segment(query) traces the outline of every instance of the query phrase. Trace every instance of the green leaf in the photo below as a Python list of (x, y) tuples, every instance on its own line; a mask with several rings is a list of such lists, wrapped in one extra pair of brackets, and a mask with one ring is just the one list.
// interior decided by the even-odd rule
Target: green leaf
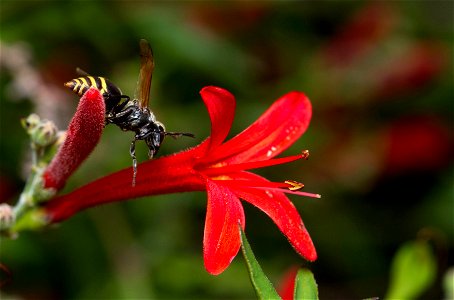
[(250, 278), (259, 299), (281, 299), (271, 283), (264, 273), (258, 262), (255, 257), (243, 231), (240, 225), (239, 227), (241, 236), (242, 246), (242, 252), (248, 268)]
[(295, 282), (294, 299), (302, 299), (307, 300), (311, 299), (318, 300), (318, 290), (316, 282), (314, 277), (312, 273), (309, 269), (303, 269), (305, 268), (299, 270), (296, 276)]
[(416, 298), (434, 282), (436, 273), (436, 262), (428, 242), (419, 240), (417, 241), (409, 242), (401, 247), (396, 254), (392, 263), (390, 287), (385, 298), (388, 299), (412, 299)]

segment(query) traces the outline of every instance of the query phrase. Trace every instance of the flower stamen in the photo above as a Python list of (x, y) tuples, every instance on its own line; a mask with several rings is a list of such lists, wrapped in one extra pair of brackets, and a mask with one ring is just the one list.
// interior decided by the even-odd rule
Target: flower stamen
[(261, 187), (257, 187), (251, 186), (248, 188), (259, 189), (269, 191), (274, 191), (289, 194), (293, 194), (295, 195), (308, 197), (315, 198), (321, 198), (321, 195), (319, 194), (304, 192), (297, 191), (293, 191), (288, 189), (279, 188)]
[[(219, 179), (214, 181), (216, 181), (227, 186), (235, 188), (247, 188), (260, 189), (264, 190), (281, 192), (289, 194), (292, 194), (314, 198), (321, 198), (321, 195), (312, 193), (298, 191), (304, 184), (295, 181), (287, 180), (293, 183), (283, 182), (262, 181), (258, 181), (231, 179), (233, 180), (227, 179)], [(293, 185), (300, 187), (292, 189)]]
[(261, 168), (276, 165), (288, 163), (296, 160), (303, 159), (307, 159), (309, 151), (305, 150), (302, 154), (296, 155), (280, 158), (271, 159), (260, 161), (256, 161), (243, 163), (235, 164), (220, 166), (209, 166), (202, 172), (210, 177), (210, 175), (230, 173), (247, 170)]
[(304, 186), (304, 184), (293, 180), (287, 180), (283, 182), (291, 186), (288, 187), (289, 190), (294, 191), (302, 189)]

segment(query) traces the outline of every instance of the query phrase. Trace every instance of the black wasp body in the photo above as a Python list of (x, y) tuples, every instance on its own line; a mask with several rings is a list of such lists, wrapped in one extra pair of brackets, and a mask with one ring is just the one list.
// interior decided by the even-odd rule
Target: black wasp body
[[(91, 86), (97, 88), (103, 96), (106, 106), (106, 124), (114, 124), (124, 131), (132, 131), (136, 133), (130, 149), (131, 156), (135, 159), (135, 140), (144, 140), (147, 145), (149, 150), (148, 155), (150, 159), (156, 154), (159, 149), (166, 134), (163, 124), (157, 120), (152, 112), (146, 107), (140, 107), (137, 100), (131, 100), (129, 96), (123, 95), (120, 89), (110, 81), (104, 77), (87, 75), (82, 77), (77, 78), (65, 83), (65, 85), (81, 97)], [(174, 135), (172, 132), (167, 134)]]
[(127, 106), (119, 111), (114, 110), (112, 114), (106, 116), (106, 122), (115, 124), (123, 130), (126, 131), (135, 131), (135, 137), (131, 144), (130, 153), (134, 160), (135, 158), (135, 140), (144, 140), (149, 150), (148, 153), (148, 157), (151, 158), (157, 153), (166, 134), (174, 134), (165, 132), (163, 124), (155, 119), (154, 115), (148, 108), (142, 108), (137, 105), (137, 101), (132, 101), (132, 105)]
[(91, 86), (97, 88), (103, 96), (106, 106), (106, 124), (114, 124), (124, 131), (133, 131), (135, 134), (130, 146), (130, 154), (133, 159), (133, 185), (135, 185), (135, 179), (137, 171), (137, 162), (135, 154), (135, 142), (138, 140), (144, 140), (149, 150), (147, 155), (150, 159), (157, 153), (166, 135), (174, 137), (185, 136), (195, 137), (190, 133), (166, 132), (163, 124), (157, 120), (148, 107), (152, 75), (154, 68), (154, 63), (152, 51), (148, 41), (141, 39), (140, 44), (141, 65), (138, 83), (136, 89), (134, 100), (131, 100), (129, 96), (123, 95), (120, 89), (114, 84), (106, 78), (98, 76), (91, 76), (79, 69), (77, 71), (82, 77), (77, 78), (65, 83), (65, 85), (81, 97)]

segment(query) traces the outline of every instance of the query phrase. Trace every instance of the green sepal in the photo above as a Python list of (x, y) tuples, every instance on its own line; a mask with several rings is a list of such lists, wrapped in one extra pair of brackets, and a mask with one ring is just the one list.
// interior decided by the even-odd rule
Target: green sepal
[(57, 133), (57, 138), (54, 143), (51, 144), (43, 148), (42, 153), (39, 159), (38, 164), (41, 166), (47, 166), (56, 154), (58, 150), (63, 143), (66, 137), (66, 131), (61, 131)]
[(32, 143), (38, 147), (45, 147), (55, 143), (58, 138), (58, 130), (54, 123), (48, 120), (42, 119), (36, 114), (30, 114), (27, 118), (21, 119), (21, 123), (25, 130), (30, 135), (30, 139)]
[(309, 269), (302, 268), (298, 272), (295, 279), (294, 299), (314, 300), (318, 300), (318, 289), (317, 284), (314, 277), (312, 273)]
[(271, 283), (263, 271), (255, 257), (251, 248), (247, 240), (244, 232), (239, 225), (239, 229), (241, 237), (241, 245), (242, 251), (249, 273), (250, 279), (253, 285), (258, 298), (261, 299), (281, 299)]
[(40, 229), (47, 225), (48, 225), (48, 219), (43, 209), (35, 208), (24, 213), (9, 230), (10, 234), (14, 235), (21, 231), (26, 230), (35, 230)]

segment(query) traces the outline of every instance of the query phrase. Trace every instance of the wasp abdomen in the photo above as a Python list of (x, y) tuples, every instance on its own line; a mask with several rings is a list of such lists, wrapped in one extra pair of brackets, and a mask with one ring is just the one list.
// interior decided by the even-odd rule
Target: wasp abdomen
[(94, 87), (98, 89), (102, 94), (106, 93), (115, 94), (121, 94), (118, 88), (117, 88), (110, 83), (108, 88), (107, 80), (103, 77), (96, 76), (86, 76), (77, 78), (63, 84), (81, 97), (90, 87)]
[(83, 96), (86, 91), (91, 87), (97, 88), (103, 96), (105, 100), (106, 104), (106, 111), (109, 112), (123, 100), (121, 99), (126, 99), (126, 102), (129, 101), (129, 96), (123, 95), (120, 89), (106, 78), (98, 76), (92, 76), (88, 75), (74, 79), (63, 84), (70, 89), (79, 96)]

